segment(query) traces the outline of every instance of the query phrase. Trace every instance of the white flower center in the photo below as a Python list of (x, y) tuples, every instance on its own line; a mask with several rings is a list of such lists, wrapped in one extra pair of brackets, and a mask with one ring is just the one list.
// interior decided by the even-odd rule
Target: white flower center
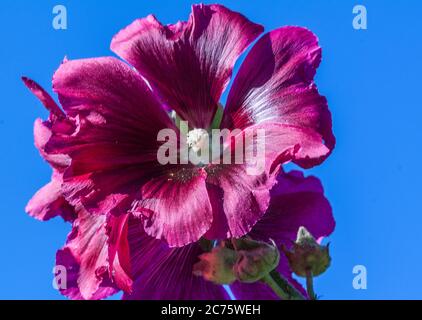
[(209, 143), (209, 136), (208, 132), (204, 129), (200, 128), (196, 128), (188, 132), (187, 137), (187, 143), (188, 147), (192, 149), (196, 153)]

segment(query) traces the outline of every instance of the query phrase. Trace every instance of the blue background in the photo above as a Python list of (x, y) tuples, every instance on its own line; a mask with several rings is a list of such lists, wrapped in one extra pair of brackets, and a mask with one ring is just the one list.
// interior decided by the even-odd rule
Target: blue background
[[(418, 1), (350, 1), (306, 0), (276, 1), (260, 0), (256, 1), (221, 1), (227, 6), (264, 25), (267, 31), (285, 25), (306, 26), (318, 35), (323, 51), (323, 62), (317, 74), (317, 84), (321, 92), (328, 97), (338, 144), (333, 154), (322, 166), (308, 171), (321, 179), (334, 209), (337, 225), (335, 233), (330, 237), (333, 261), (332, 266), (327, 273), (316, 279), (316, 291), (325, 299), (365, 299), (422, 298), (420, 227), (422, 221), (421, 200), (421, 175), (422, 105), (420, 99), (421, 54), (422, 50), (420, 15), (422, 4)], [(64, 242), (69, 226), (59, 218), (44, 224), (25, 215), (24, 207), (35, 191), (49, 180), (51, 171), (33, 145), (32, 127), (36, 117), (47, 117), (47, 112), (20, 82), (20, 75), (32, 77), (51, 92), (51, 76), (66, 54), (70, 59), (110, 55), (109, 44), (113, 35), (136, 18), (154, 13), (164, 24), (186, 19), (190, 11), (190, 1), (106, 1), (102, 3), (91, 1), (5, 1), (0, 4), (1, 49), (0, 54), (0, 88), (1, 92), (0, 137), (2, 155), (0, 159), (1, 180), (0, 189), (0, 299), (63, 299), (51, 285), (55, 252)], [(368, 11), (368, 30), (354, 30), (352, 26), (352, 8), (357, 4), (364, 4)], [(68, 11), (68, 30), (52, 29), (52, 8), (57, 4), (64, 4)], [(366, 265), (368, 273), (368, 290), (354, 290), (352, 268), (356, 265)]]

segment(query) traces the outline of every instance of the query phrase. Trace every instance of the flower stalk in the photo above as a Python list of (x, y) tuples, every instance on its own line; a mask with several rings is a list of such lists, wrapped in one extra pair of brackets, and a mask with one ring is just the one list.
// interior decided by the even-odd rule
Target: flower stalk
[(275, 270), (266, 275), (262, 280), (265, 283), (283, 300), (304, 300), (305, 298), (286, 280)]
[(314, 292), (313, 283), (313, 277), (312, 272), (309, 268), (306, 272), (306, 283), (307, 291), (309, 298), (309, 299), (313, 300), (317, 300), (317, 298)]

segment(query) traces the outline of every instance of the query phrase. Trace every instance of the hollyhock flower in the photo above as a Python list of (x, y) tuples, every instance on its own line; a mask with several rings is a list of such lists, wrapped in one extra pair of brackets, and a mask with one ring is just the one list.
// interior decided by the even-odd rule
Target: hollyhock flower
[[(111, 49), (123, 59), (108, 57), (63, 61), (53, 78), (53, 89), (57, 93), (61, 107), (34, 81), (23, 77), (24, 82), (51, 113), (47, 121), (37, 120), (34, 128), (36, 147), (53, 168), (52, 180), (36, 194), (27, 207), (29, 214), (43, 221), (58, 215), (74, 225), (66, 245), (57, 255), (57, 263), (67, 267), (71, 281), (62, 292), (72, 298), (96, 299), (104, 297), (122, 288), (129, 297), (155, 297), (167, 289), (164, 283), (156, 290), (148, 290), (148, 284), (167, 262), (176, 260), (187, 268), (169, 276), (189, 281), (172, 293), (178, 298), (191, 293), (179, 292), (187, 285), (201, 287), (204, 295), (220, 297), (226, 293), (199, 278), (190, 277), (190, 264), (200, 251), (199, 239), (226, 239), (256, 232), (260, 235), (257, 223), (268, 209), (271, 197), (270, 191), (276, 184), (281, 164), (292, 161), (305, 168), (320, 164), (330, 153), (335, 143), (326, 99), (319, 94), (313, 79), (321, 58), (321, 51), (316, 38), (310, 31), (299, 27), (283, 27), (263, 35), (251, 49), (241, 66), (230, 90), (219, 129), (241, 129), (236, 141), (259, 129), (265, 130), (265, 171), (257, 175), (248, 174), (248, 164), (160, 164), (157, 160), (157, 153), (162, 143), (156, 139), (162, 129), (174, 129), (179, 140), (184, 138), (169, 113), (175, 112), (178, 118), (188, 122), (193, 144), (202, 139), (203, 132), (208, 132), (218, 114), (220, 97), (229, 83), (236, 60), (263, 31), (262, 27), (220, 5), (194, 5), (188, 21), (164, 26), (152, 15), (135, 21), (112, 38)], [(155, 281), (172, 282), (161, 277)], [(245, 149), (257, 147), (254, 142)], [(145, 287), (140, 294), (140, 282)]]

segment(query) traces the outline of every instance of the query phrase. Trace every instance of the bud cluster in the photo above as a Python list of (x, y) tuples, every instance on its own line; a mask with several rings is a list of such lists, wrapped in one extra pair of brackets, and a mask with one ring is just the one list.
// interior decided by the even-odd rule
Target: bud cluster
[(280, 257), (279, 252), (275, 244), (270, 244), (245, 238), (240, 239), (233, 239), (232, 243), (226, 242), (221, 242), (218, 246), (213, 248), (210, 252), (203, 253), (200, 257), (200, 261), (195, 265), (193, 271), (195, 275), (204, 277), (206, 280), (211, 281), (217, 284), (230, 284), (237, 280), (242, 282), (249, 283), (255, 282), (260, 280), (277, 267)]

